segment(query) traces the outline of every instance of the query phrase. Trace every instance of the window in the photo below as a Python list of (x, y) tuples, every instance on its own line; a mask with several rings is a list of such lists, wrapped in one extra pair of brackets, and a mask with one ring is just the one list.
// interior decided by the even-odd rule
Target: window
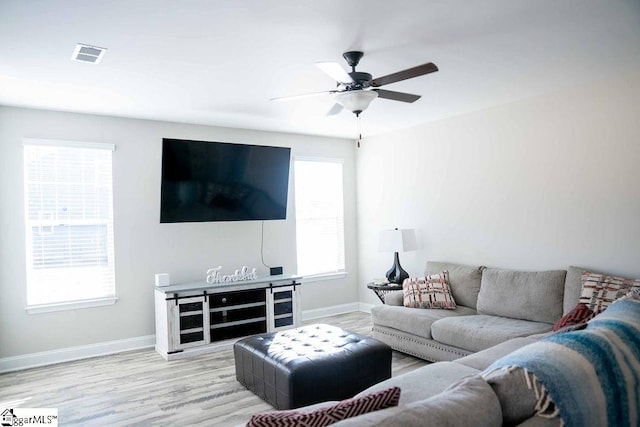
[(344, 245), (343, 177), (343, 165), (341, 161), (318, 159), (296, 159), (294, 163), (297, 257), (298, 273), (307, 276), (340, 272), (344, 271), (345, 266)]
[(114, 258), (112, 196), (112, 145), (40, 140), (26, 140), (24, 147), (26, 257), (27, 265), (27, 309), (53, 309), (75, 303), (79, 306), (88, 306), (115, 302)]

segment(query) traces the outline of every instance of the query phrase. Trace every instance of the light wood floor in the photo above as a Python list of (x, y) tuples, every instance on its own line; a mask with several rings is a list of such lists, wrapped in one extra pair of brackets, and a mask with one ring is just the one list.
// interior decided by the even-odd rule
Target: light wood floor
[[(99, 357), (10, 373), (0, 375), (0, 407), (58, 408), (59, 425), (106, 426), (234, 426), (246, 423), (251, 414), (273, 408), (236, 382), (232, 348), (184, 360), (166, 361), (152, 349)], [(371, 335), (370, 315), (361, 311), (319, 319), (306, 323), (327, 323), (365, 335)], [(425, 365), (426, 361), (394, 351), (392, 365), (393, 377)]]

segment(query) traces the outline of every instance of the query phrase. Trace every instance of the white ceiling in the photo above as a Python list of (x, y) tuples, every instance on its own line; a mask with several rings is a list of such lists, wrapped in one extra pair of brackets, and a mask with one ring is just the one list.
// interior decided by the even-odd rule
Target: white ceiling
[[(279, 0), (0, 0), (0, 104), (232, 127), (347, 137), (357, 136), (356, 116), (345, 111), (335, 117), (325, 115), (334, 102), (331, 96), (286, 102), (271, 102), (269, 98), (334, 89), (335, 83), (313, 65), (319, 61), (337, 61), (347, 67), (340, 54), (348, 50), (362, 50), (366, 53), (358, 68), (377, 77), (427, 62), (435, 62), (441, 71), (384, 87), (422, 95), (414, 105), (377, 98), (361, 116), (363, 136), (371, 135), (506, 103), (594, 81), (640, 71), (640, 1), (634, 0)], [(109, 48), (100, 65), (71, 62), (70, 58), (77, 42)]]

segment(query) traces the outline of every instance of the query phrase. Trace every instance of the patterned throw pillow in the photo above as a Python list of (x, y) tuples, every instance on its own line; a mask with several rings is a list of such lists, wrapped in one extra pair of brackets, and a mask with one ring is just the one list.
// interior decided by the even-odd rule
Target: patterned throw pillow
[(403, 303), (405, 307), (418, 308), (456, 309), (456, 303), (450, 290), (448, 270), (438, 274), (434, 274), (421, 278), (406, 279), (403, 283)]
[(609, 276), (588, 272), (582, 272), (582, 289), (579, 303), (585, 304), (596, 315), (605, 310), (612, 302), (625, 295), (630, 291), (636, 289), (640, 289), (640, 279), (629, 279), (613, 276)]
[(297, 410), (272, 412), (257, 414), (253, 415), (247, 424), (247, 427), (289, 427), (293, 426), (308, 427), (324, 427), (342, 420), (375, 411), (397, 406), (399, 401), (401, 390), (399, 387), (393, 387), (359, 397), (344, 400), (334, 405), (320, 408), (309, 412), (295, 411)]
[(568, 326), (572, 326), (581, 324), (586, 322), (594, 316), (594, 312), (590, 309), (583, 303), (579, 303), (573, 310), (565, 315), (559, 320), (555, 324), (553, 328), (554, 332), (564, 328)]

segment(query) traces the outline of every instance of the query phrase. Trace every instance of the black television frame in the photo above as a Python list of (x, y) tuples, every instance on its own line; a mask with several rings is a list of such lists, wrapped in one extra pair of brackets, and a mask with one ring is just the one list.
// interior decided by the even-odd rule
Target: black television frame
[(170, 138), (163, 138), (161, 176), (160, 223), (249, 221), (281, 220), (286, 219), (291, 163), (291, 148), (287, 147), (215, 141), (205, 141)]

